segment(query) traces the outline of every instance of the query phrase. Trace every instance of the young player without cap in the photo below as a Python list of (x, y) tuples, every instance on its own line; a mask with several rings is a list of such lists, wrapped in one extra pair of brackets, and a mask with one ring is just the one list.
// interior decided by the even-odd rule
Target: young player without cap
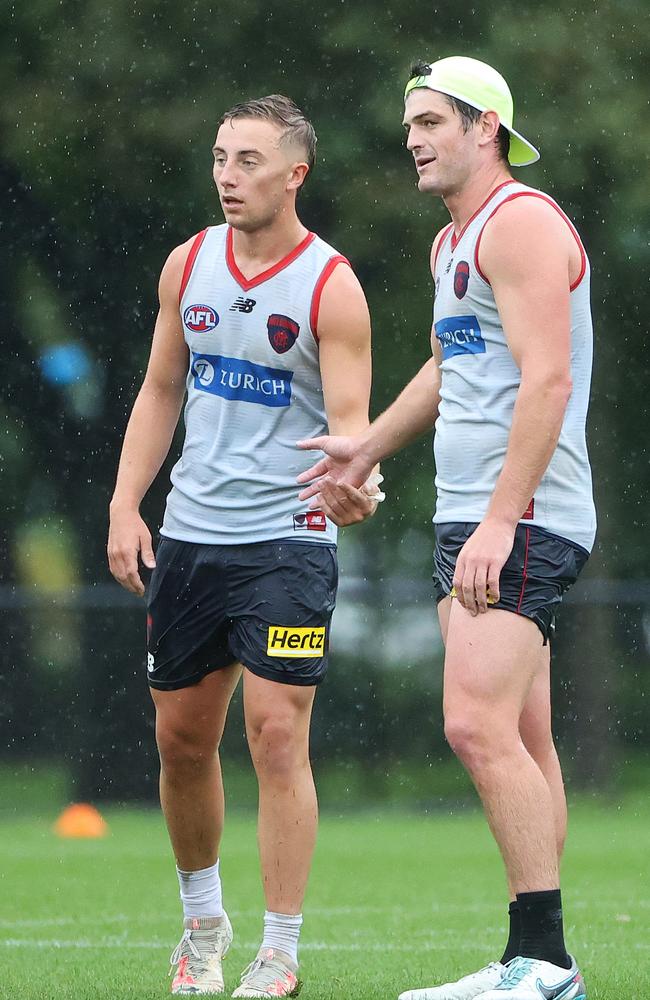
[[(223, 907), (219, 863), (224, 801), (218, 750), (231, 697), (242, 673), (246, 733), (259, 784), (259, 847), (266, 905), (262, 945), (233, 996), (276, 997), (297, 993), (297, 950), (303, 900), (316, 833), (317, 805), (308, 751), (310, 717), (316, 689), (327, 669), (330, 623), (337, 590), (336, 527), (364, 519), (376, 509), (376, 481), (363, 489), (351, 487), (315, 512), (298, 500), (295, 478), (310, 460), (294, 447), (297, 437), (326, 432), (355, 433), (367, 426), (371, 371), (369, 316), (363, 292), (347, 261), (299, 221), (295, 199), (314, 161), (316, 138), (311, 125), (289, 99), (275, 95), (232, 107), (220, 120), (214, 150), (214, 179), (227, 224), (210, 227), (171, 252), (160, 278), (160, 305), (148, 369), (127, 428), (111, 510), (108, 552), (112, 574), (130, 591), (144, 594), (137, 558), (154, 571), (148, 588), (148, 678), (156, 708), (156, 733), (161, 762), (161, 801), (176, 858), (185, 932), (172, 956), (172, 993), (190, 995), (223, 993), (222, 961), (233, 935)], [(186, 433), (181, 457), (175, 466), (156, 558), (138, 506), (167, 455), (186, 392)]]
[(595, 516), (585, 434), (592, 355), (588, 260), (576, 230), (553, 199), (514, 180), (509, 169), (537, 161), (538, 151), (513, 128), (513, 101), (505, 79), (487, 64), (463, 56), (413, 66), (405, 95), (404, 123), (418, 175), (418, 190), (443, 198), (453, 220), (434, 240), (430, 259), (435, 288), (432, 357), (388, 410), (356, 437), (321, 437), (301, 443), (328, 454), (300, 477), (301, 483), (320, 476), (301, 496), (331, 496), (340, 485), (362, 483), (376, 461), (397, 451), (435, 422), (436, 506), (435, 576), (440, 623), (445, 645), (444, 710), (446, 738), (473, 778), (504, 860), (510, 894), (510, 933), (502, 959), (455, 983), (405, 992), (399, 1000), (567, 1000), (585, 998), (584, 983), (574, 959), (567, 954), (563, 933), (559, 865), (566, 832), (566, 807), (562, 777), (550, 727), (549, 634), (561, 594), (576, 580), (594, 542)]

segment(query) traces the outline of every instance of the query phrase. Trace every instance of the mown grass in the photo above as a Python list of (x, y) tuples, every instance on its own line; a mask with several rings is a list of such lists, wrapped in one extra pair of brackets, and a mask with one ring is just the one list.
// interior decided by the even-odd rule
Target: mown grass
[[(355, 1000), (393, 1000), (401, 989), (452, 979), (498, 956), (504, 938), (506, 906), (499, 858), (479, 812), (463, 811), (422, 816), (388, 812), (324, 817), (306, 904), (301, 949), (303, 997), (318, 1000), (342, 996)], [(157, 1000), (168, 995), (167, 958), (181, 934), (177, 885), (165, 831), (158, 812), (117, 809), (107, 813), (110, 835), (96, 841), (64, 841), (52, 834), (50, 817), (1, 820), (0, 943), (4, 960), (0, 996), (32, 1000)], [(590, 1000), (646, 1000), (650, 995), (650, 806), (644, 803), (622, 807), (587, 804), (574, 809), (564, 869), (565, 920), (568, 944), (576, 954), (587, 979)], [(230, 814), (222, 854), (225, 901), (235, 928), (235, 942), (225, 964), (227, 986), (232, 989), (258, 946), (263, 905), (257, 866), (254, 817)]]

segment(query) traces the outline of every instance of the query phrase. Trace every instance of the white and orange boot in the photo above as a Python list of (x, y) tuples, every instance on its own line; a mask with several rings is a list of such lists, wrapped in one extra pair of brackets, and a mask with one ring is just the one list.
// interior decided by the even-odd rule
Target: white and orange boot
[(242, 973), (240, 986), (231, 994), (235, 998), (245, 998), (256, 997), (263, 998), (296, 997), (300, 991), (302, 984), (296, 975), (298, 967), (289, 956), (273, 948), (262, 948), (256, 958)]
[(177, 995), (215, 995), (224, 993), (224, 982), (222, 968), (222, 961), (228, 950), (233, 938), (232, 926), (225, 912), (222, 917), (214, 918), (202, 917), (185, 919), (183, 936), (170, 958), (170, 976), (176, 970), (172, 982), (171, 993)]

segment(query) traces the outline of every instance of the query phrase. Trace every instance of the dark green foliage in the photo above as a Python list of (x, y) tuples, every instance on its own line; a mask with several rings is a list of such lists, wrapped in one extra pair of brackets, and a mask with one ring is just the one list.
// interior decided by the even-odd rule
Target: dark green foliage
[[(431, 290), (427, 262), (428, 244), (445, 217), (444, 206), (417, 195), (411, 160), (402, 146), (401, 95), (411, 58), (463, 53), (489, 59), (507, 75), (515, 95), (516, 120), (543, 149), (542, 163), (521, 173), (526, 182), (544, 187), (561, 201), (583, 232), (593, 262), (597, 355), (590, 433), (606, 575), (645, 574), (646, 552), (637, 544), (649, 487), (645, 431), (646, 315), (648, 308), (647, 170), (650, 141), (648, 46), (650, 24), (635, 3), (608, 2), (561, 10), (552, 4), (387, 7), (344, 3), (259, 5), (248, 0), (178, 4), (113, 0), (109, 4), (45, 1), (5, 6), (2, 18), (6, 49), (2, 62), (4, 173), (9, 195), (5, 240), (11, 253), (1, 277), (8, 337), (5, 460), (14, 473), (12, 491), (28, 496), (28, 514), (68, 513), (84, 536), (86, 578), (102, 575), (106, 507), (124, 423), (145, 366), (155, 303), (156, 277), (171, 247), (220, 217), (210, 175), (210, 146), (221, 110), (238, 100), (274, 91), (290, 94), (314, 120), (320, 140), (318, 165), (301, 204), (302, 218), (351, 258), (367, 290), (375, 326), (375, 411), (388, 402), (427, 356)], [(34, 363), (39, 347), (24, 317), (27, 291), (55, 298), (56, 323), (40, 308), (45, 340), (68, 335), (87, 344), (99, 374), (93, 417), (76, 414), (56, 390), (40, 384)], [(393, 518), (377, 518), (372, 527), (377, 543), (392, 546), (406, 519), (425, 522), (432, 504), (430, 459), (424, 445), (387, 466)], [(23, 511), (20, 503), (3, 520), (7, 544)], [(153, 495), (154, 522), (166, 487), (162, 480)]]

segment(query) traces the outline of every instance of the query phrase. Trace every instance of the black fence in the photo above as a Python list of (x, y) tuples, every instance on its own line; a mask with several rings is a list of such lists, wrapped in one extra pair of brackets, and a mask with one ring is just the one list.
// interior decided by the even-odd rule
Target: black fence
[[(0, 610), (3, 634), (0, 676), (2, 687), (0, 762), (5, 768), (31, 761), (63, 767), (69, 772), (71, 797), (101, 801), (147, 801), (157, 797), (158, 763), (154, 740), (153, 713), (146, 683), (143, 604), (116, 586), (106, 584), (49, 594), (16, 588), (0, 588)], [(392, 775), (400, 775), (403, 801), (421, 802), (434, 787), (439, 798), (461, 795), (465, 786), (443, 738), (441, 719), (442, 648), (429, 585), (399, 577), (363, 581), (349, 576), (343, 580), (334, 622), (330, 673), (317, 697), (311, 747), (317, 771), (339, 774), (338, 784), (353, 799), (358, 794), (381, 795)], [(566, 597), (553, 644), (554, 728), (569, 779), (575, 787), (605, 789), (633, 783), (634, 767), (650, 753), (650, 581), (630, 584), (588, 579)], [(249, 766), (240, 707), (235, 698), (224, 746), (224, 757), (231, 763)]]

